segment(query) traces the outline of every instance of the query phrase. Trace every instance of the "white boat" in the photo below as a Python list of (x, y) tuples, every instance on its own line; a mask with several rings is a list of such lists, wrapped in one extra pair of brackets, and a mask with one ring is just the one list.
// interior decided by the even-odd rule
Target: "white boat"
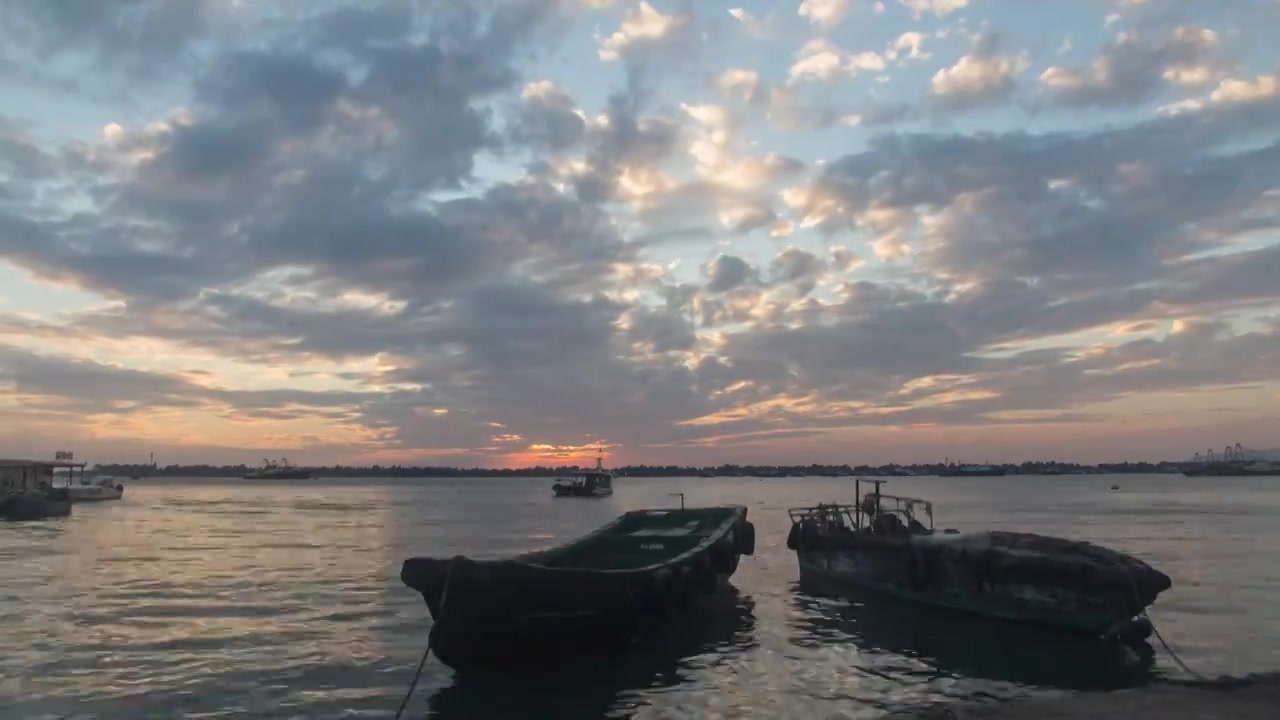
[(67, 489), (73, 502), (108, 500), (119, 499), (123, 496), (124, 486), (119, 477), (104, 475), (96, 475), (89, 478), (81, 477), (78, 482), (68, 482)]

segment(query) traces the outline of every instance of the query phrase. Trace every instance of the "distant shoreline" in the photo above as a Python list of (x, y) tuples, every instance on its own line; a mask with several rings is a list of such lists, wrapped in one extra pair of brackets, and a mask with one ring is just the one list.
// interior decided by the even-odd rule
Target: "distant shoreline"
[[(825, 465), (787, 466), (745, 466), (729, 465), (714, 467), (661, 466), (625, 466), (612, 470), (621, 477), (733, 477), (756, 478), (871, 476), (893, 477), (938, 475), (947, 468), (943, 464), (928, 465), (841, 466)], [(557, 467), (493, 468), (418, 467), (386, 466), (354, 467), (350, 466), (306, 467), (320, 478), (469, 478), (510, 477), (545, 478), (563, 476), (583, 468), (575, 465)], [(1125, 463), (1090, 465), (1038, 462), (992, 466), (1003, 469), (1010, 475), (1178, 474), (1186, 463)], [(95, 472), (124, 476), (187, 478), (240, 478), (256, 469), (248, 466), (210, 466), (202, 465), (153, 467), (145, 465), (108, 464), (95, 466)]]

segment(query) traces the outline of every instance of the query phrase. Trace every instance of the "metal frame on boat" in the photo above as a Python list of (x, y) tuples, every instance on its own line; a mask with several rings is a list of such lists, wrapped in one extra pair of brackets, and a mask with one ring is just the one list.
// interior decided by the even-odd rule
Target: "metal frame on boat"
[[(865, 515), (869, 519), (880, 517), (897, 517), (902, 524), (910, 530), (914, 524), (920, 529), (911, 531), (925, 535), (934, 531), (933, 507), (931, 502), (921, 499), (902, 496), (886, 495), (879, 491), (885, 480), (866, 480), (875, 486), (874, 493), (863, 496), (860, 489), (864, 478), (855, 478), (855, 503), (851, 505), (834, 503), (809, 507), (789, 508), (788, 513), (794, 525), (807, 519), (830, 525), (839, 523), (858, 531), (864, 530), (862, 520)], [(928, 521), (927, 527), (917, 519), (915, 512), (917, 506), (923, 507)], [(887, 501), (892, 501), (893, 508), (887, 507)]]

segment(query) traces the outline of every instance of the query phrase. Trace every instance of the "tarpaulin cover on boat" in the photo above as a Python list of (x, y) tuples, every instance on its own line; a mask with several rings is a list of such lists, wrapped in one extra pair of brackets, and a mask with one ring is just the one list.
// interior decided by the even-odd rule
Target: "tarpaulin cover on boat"
[(1086, 542), (1033, 534), (995, 531), (965, 534), (887, 535), (854, 532), (845, 528), (803, 526), (796, 529), (796, 542), (807, 551), (839, 550), (846, 548), (910, 549), (928, 567), (936, 560), (964, 568), (979, 586), (1014, 585), (1056, 586), (1064, 589), (1108, 598), (1115, 606), (1132, 606), (1135, 612), (1152, 603), (1158, 594), (1172, 587), (1170, 578), (1134, 557)]
[(944, 535), (913, 538), (918, 543), (947, 548), (947, 554), (970, 566), (980, 568), (980, 575), (995, 583), (1073, 586), (1076, 590), (1103, 593), (1122, 599), (1136, 599), (1142, 607), (1154, 601), (1157, 595), (1171, 587), (1170, 578), (1134, 557), (1091, 543), (1035, 534), (993, 531), (951, 536)]

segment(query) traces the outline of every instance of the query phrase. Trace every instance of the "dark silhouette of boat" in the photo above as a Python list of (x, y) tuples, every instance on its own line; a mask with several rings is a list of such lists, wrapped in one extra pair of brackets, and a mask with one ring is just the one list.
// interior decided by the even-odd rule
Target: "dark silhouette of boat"
[(914, 677), (979, 678), (1018, 685), (1080, 691), (1106, 691), (1142, 685), (1153, 677), (1154, 649), (1146, 643), (1118, 646), (1030, 625), (1014, 624), (957, 612), (924, 613), (885, 594), (842, 585), (830, 587), (819, 577), (803, 577), (792, 600), (794, 612), (789, 614), (792, 642), (801, 647), (847, 643), (855, 645), (872, 671), (899, 658), (909, 659)]
[(607, 497), (613, 495), (613, 481), (615, 477), (614, 473), (603, 467), (603, 455), (597, 455), (595, 469), (576, 472), (568, 477), (557, 480), (552, 486), (554, 497), (585, 497), (590, 498)]
[(71, 514), (72, 499), (67, 486), (53, 486), (56, 470), (67, 469), (66, 481), (69, 485), (79, 470), (79, 478), (83, 480), (86, 464), (70, 461), (70, 453), (60, 453), (57, 461), (23, 460), (0, 460), (0, 519), (22, 521), (67, 516)]
[(265, 479), (269, 480), (292, 479), (312, 479), (316, 477), (316, 470), (291, 465), (286, 457), (277, 462), (269, 459), (264, 459), (262, 465), (256, 470), (245, 474), (243, 479)]
[(754, 529), (743, 506), (634, 510), (576, 541), (503, 560), (475, 561), (459, 555), (451, 559), (416, 557), (404, 561), (400, 577), (405, 584), (421, 593), (435, 621), (429, 633), (430, 648), (441, 661), (459, 671), (541, 663), (550, 658), (624, 648), (673, 611), (699, 596), (712, 594), (736, 569), (740, 557), (754, 552)]
[[(756, 647), (754, 600), (727, 583), (715, 593), (702, 599), (626, 648), (626, 652), (603, 662), (598, 654), (583, 656), (566, 653), (534, 666), (522, 668), (520, 672), (459, 673), (453, 683), (436, 691), (430, 698), (427, 717), (437, 720), (471, 720), (477, 718), (519, 718), (555, 720), (596, 720), (607, 717), (629, 717), (649, 704), (640, 691), (651, 692), (685, 683), (694, 667), (702, 673), (717, 665), (731, 665), (740, 654)], [(564, 678), (572, 678), (573, 692), (565, 692)]]
[(872, 480), (875, 491), (862, 496), (860, 479), (855, 482), (855, 504), (790, 509), (792, 526), (787, 543), (796, 552), (802, 578), (823, 581), (829, 586), (871, 590), (916, 603), (971, 613), (990, 618), (1044, 626), (1089, 636), (1128, 642), (1144, 640), (1153, 630), (1143, 613), (1159, 594), (1172, 586), (1169, 578), (1136, 558), (1093, 544), (1027, 533), (933, 531), (933, 504), (923, 500), (881, 494), (882, 480)]

